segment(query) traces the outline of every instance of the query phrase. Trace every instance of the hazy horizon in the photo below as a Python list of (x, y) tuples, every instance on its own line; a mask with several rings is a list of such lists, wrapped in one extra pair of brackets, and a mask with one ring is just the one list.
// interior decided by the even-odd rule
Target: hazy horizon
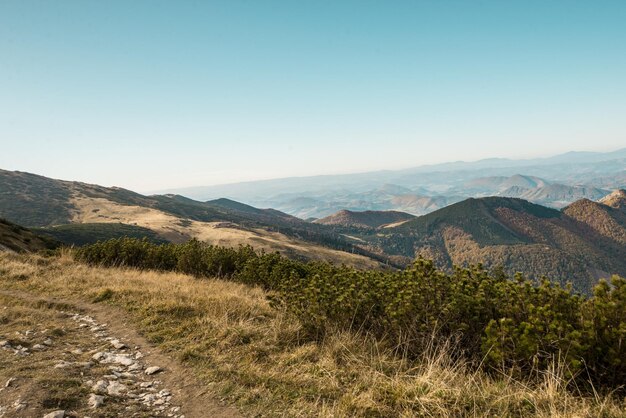
[(124, 187), (141, 192), (277, 178), (399, 169), (453, 161), (472, 161), (494, 157), (518, 159), (550, 156), (570, 151), (612, 151), (626, 146), (626, 25), (626, 2), (611, 1), (598, 4), (535, 1), (520, 3), (398, 2), (391, 5), (378, 2), (183, 2), (5, 1), (0, 4), (0, 140), (6, 152), (0, 153), (0, 168), (32, 172), (56, 178)]
[[(402, 167), (384, 168), (369, 170), (323, 173), (315, 173), (302, 175), (284, 176), (264, 178), (245, 179), (228, 182), (189, 184), (185, 184), (168, 188), (146, 189), (137, 189), (119, 184), (88, 181), (82, 178), (66, 178), (56, 177), (45, 172), (31, 171), (16, 168), (0, 167), (0, 169), (14, 171), (25, 172), (64, 181), (76, 181), (86, 183), (96, 184), (107, 187), (121, 187), (136, 192), (145, 194), (166, 193), (173, 190), (179, 190), (199, 188), (206, 186), (225, 186), (245, 183), (249, 183), (287, 179), (294, 178), (312, 178), (316, 177), (352, 175), (364, 174), (372, 172), (399, 171), (408, 169), (435, 166), (452, 163), (474, 163), (482, 161), (503, 159), (501, 160), (519, 161), (541, 159), (553, 157), (570, 153), (599, 153), (619, 151), (626, 148), (614, 148), (607, 150), (568, 150), (561, 152), (543, 155), (515, 158), (516, 157), (491, 156), (474, 160), (461, 160), (439, 161), (431, 163), (419, 164)], [(525, 175), (521, 171), (519, 174)]]

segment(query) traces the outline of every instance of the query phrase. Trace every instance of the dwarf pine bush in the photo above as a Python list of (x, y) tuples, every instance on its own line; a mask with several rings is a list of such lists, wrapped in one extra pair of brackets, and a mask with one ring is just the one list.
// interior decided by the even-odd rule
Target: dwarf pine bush
[(610, 283), (601, 280), (590, 297), (584, 297), (546, 279), (535, 284), (519, 274), (512, 279), (500, 272), (491, 273), (479, 266), (456, 268), (451, 274), (437, 269), (430, 261), (418, 258), (410, 268), (400, 271), (358, 270), (326, 263), (294, 261), (275, 253), (255, 252), (249, 245), (236, 248), (218, 247), (192, 240), (184, 244), (154, 244), (144, 240), (121, 238), (82, 247), (77, 250), (76, 257), (86, 263), (108, 266), (121, 266), (182, 272), (199, 277), (219, 277), (265, 288), (270, 291), (273, 304), (297, 316), (311, 337), (319, 337), (331, 330), (360, 330), (398, 345), (402, 352), (417, 357), (436, 336), (458, 340), (459, 351), (451, 354), (490, 368), (511, 370), (521, 376), (529, 376), (547, 369), (556, 358), (564, 362), (572, 379), (582, 386), (591, 382), (595, 388), (622, 389), (626, 379), (626, 280), (614, 276)]

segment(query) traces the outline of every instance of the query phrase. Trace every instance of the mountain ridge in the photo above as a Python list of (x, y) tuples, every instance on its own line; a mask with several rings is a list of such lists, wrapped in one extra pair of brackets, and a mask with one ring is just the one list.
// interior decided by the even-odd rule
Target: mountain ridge
[(410, 220), (414, 218), (414, 216), (404, 212), (396, 211), (361, 211), (361, 212), (346, 210), (342, 210), (330, 216), (316, 220), (315, 223), (327, 225), (340, 225), (346, 227), (369, 228), (376, 229), (387, 225)]
[[(54, 180), (39, 176), (0, 170), (0, 215), (14, 222), (43, 227), (53, 236), (86, 240), (86, 234), (108, 237), (124, 234), (139, 236), (147, 229), (154, 232), (157, 238), (179, 243), (194, 238), (217, 245), (233, 246), (248, 244), (265, 251), (278, 251), (295, 258), (345, 263), (356, 267), (378, 268), (384, 265), (403, 267), (419, 256), (434, 260), (437, 266), (444, 268), (481, 263), (490, 268), (502, 266), (509, 272), (522, 271), (533, 277), (548, 276), (562, 283), (572, 281), (578, 291), (588, 292), (597, 279), (614, 273), (626, 275), (626, 217), (622, 204), (626, 200), (623, 190), (614, 192), (601, 203), (582, 198), (559, 211), (518, 198), (495, 196), (465, 199), (418, 217), (397, 211), (341, 211), (325, 219), (309, 222), (273, 209), (261, 209), (226, 198), (200, 202), (177, 194), (145, 196), (125, 189)], [(512, 180), (525, 182), (529, 178), (519, 177)]]
[[(258, 209), (236, 202), (221, 200), (210, 202), (200, 202), (178, 195), (158, 195), (146, 196), (121, 188), (109, 188), (84, 183), (63, 181), (26, 173), (0, 170), (0, 215), (15, 223), (29, 227), (51, 227), (61, 225), (84, 224), (124, 224), (152, 230), (163, 239), (173, 242), (183, 242), (193, 237), (217, 245), (236, 246), (242, 244), (250, 244), (256, 248), (271, 252), (277, 250), (291, 257), (316, 260), (325, 260), (363, 267), (376, 267), (380, 262), (371, 258), (365, 250), (355, 248), (341, 236), (322, 229), (320, 225), (315, 225), (275, 210)], [(73, 231), (76, 237), (85, 240), (79, 232)], [(112, 236), (110, 227), (107, 235)], [(53, 235), (57, 231), (49, 231)]]
[[(467, 172), (483, 170), (500, 170), (510, 168), (508, 176), (518, 174), (522, 171), (530, 171), (525, 175), (543, 177), (533, 172), (538, 168), (554, 166), (582, 164), (594, 164), (611, 160), (626, 160), (626, 147), (609, 152), (586, 152), (572, 151), (544, 158), (524, 159), (490, 158), (467, 162), (463, 161), (424, 165), (405, 169), (368, 171), (350, 174), (332, 174), (312, 176), (296, 176), (265, 180), (238, 182), (208, 186), (201, 186), (174, 188), (159, 191), (159, 193), (166, 193), (175, 192), (202, 200), (208, 199), (212, 196), (217, 197), (227, 197), (247, 201), (256, 193), (267, 196), (272, 194), (290, 192), (302, 192), (303, 190), (328, 189), (349, 185), (357, 188), (370, 181), (373, 185), (369, 189), (379, 188), (389, 183), (404, 187), (406, 186), (394, 179), (408, 178), (413, 175), (434, 174), (440, 174), (448, 172)], [(534, 170), (523, 170), (524, 167), (534, 167)], [(506, 175), (504, 174), (488, 174), (492, 175)]]

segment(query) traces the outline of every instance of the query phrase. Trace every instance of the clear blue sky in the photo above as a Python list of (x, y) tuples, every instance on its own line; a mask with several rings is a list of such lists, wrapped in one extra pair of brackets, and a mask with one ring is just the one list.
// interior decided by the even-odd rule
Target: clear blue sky
[(626, 146), (626, 1), (361, 1), (233, 1), (52, 1), (0, 0), (0, 168), (33, 172), (54, 177), (123, 186), (142, 191), (262, 178), (400, 168), (459, 159), (470, 160), (493, 156), (514, 157), (542, 156), (570, 150), (611, 150)]

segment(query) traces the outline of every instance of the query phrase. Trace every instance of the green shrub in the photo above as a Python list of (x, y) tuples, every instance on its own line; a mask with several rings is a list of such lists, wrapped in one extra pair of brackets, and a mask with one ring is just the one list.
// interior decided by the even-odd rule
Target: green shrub
[(602, 280), (588, 299), (544, 278), (538, 283), (527, 280), (520, 273), (511, 279), (500, 271), (488, 272), (479, 265), (468, 268), (456, 268), (451, 274), (437, 270), (431, 261), (417, 259), (411, 267), (401, 271), (360, 270), (326, 263), (306, 263), (288, 259), (276, 253), (255, 252), (250, 246), (227, 248), (208, 245), (195, 240), (182, 244), (155, 245), (145, 240), (122, 238), (79, 248), (76, 253), (78, 259), (91, 264), (177, 271), (201, 277), (219, 277), (269, 289), (273, 305), (289, 311), (298, 317), (310, 335), (319, 337), (329, 330), (347, 329), (364, 331), (397, 344), (401, 352), (418, 357), (434, 337), (456, 339), (463, 350), (452, 354), (488, 368), (512, 370), (520, 376), (528, 376), (547, 369), (556, 358), (563, 361), (574, 382), (583, 385), (591, 383), (597, 388), (620, 389), (626, 380), (626, 280), (614, 277), (610, 284)]

